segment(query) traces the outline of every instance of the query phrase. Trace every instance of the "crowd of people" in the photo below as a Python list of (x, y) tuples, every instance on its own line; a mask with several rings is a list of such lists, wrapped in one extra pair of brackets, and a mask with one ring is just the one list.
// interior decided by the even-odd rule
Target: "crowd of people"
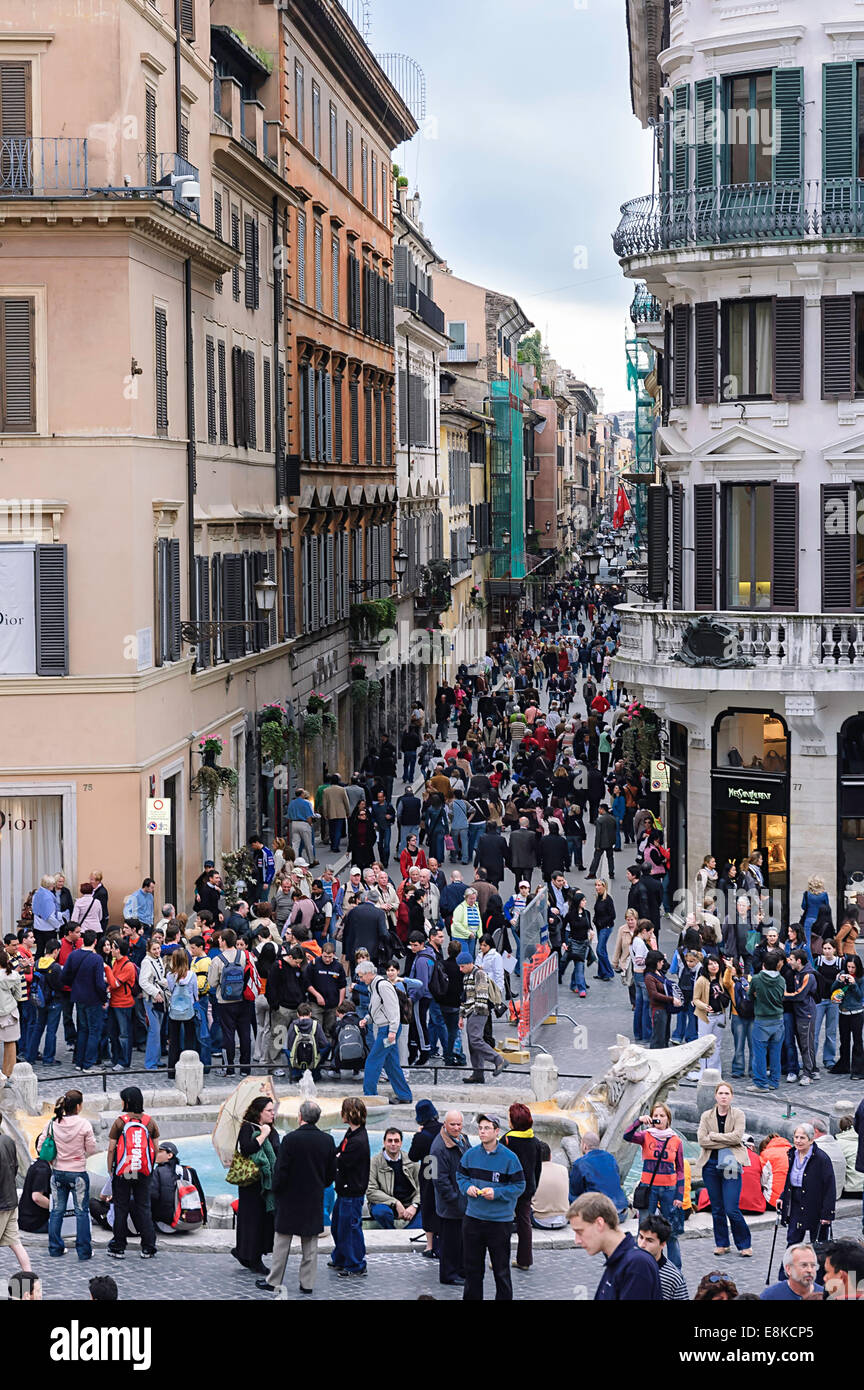
[[(464, 1069), (463, 1084), (481, 1084), (507, 1067), (493, 1034), (496, 1018), (516, 1019), (523, 957), (520, 917), (540, 894), (549, 948), (559, 954), (559, 980), (583, 1000), (594, 982), (611, 988), (637, 1042), (660, 1049), (712, 1033), (717, 1043), (699, 1066), (720, 1066), (729, 1034), (729, 1076), (754, 1095), (817, 1080), (820, 1042), (824, 1069), (864, 1080), (864, 982), (857, 948), (859, 905), (845, 905), (835, 926), (822, 880), (810, 879), (798, 924), (777, 918), (758, 849), (737, 865), (705, 855), (669, 955), (659, 945), (664, 908), (670, 908), (670, 857), (645, 755), (629, 733), (639, 710), (610, 675), (619, 627), (610, 596), (575, 573), (556, 586), (476, 668), (439, 687), (431, 712), (417, 704), (396, 742), (383, 737), (347, 784), (332, 774), (313, 792), (299, 787), (287, 806), (287, 834), (270, 848), (257, 833), (249, 838), (250, 873), (228, 893), (214, 863), (204, 864), (188, 915), (158, 904), (150, 877), (123, 901), (122, 923), (114, 927), (102, 873), (91, 872), (74, 900), (61, 875), (46, 875), (29, 903), (29, 917), (0, 949), (1, 1086), (18, 1058), (56, 1068), (60, 1027), (76, 1071), (129, 1071), (140, 1049), (145, 1071), (174, 1070), (184, 1050), (229, 1077), (266, 1065), (277, 1076), (344, 1079), (374, 1097), (384, 1071), (396, 1105), (414, 1102), (407, 1072), (430, 1063)], [(433, 1225), (442, 1218), (413, 1143), (407, 1156), (394, 1126), (361, 1185), (356, 1171), (335, 1205), (332, 1229), (345, 1275), (364, 1269), (357, 1201), (379, 1225), (423, 1223), (430, 1253), (475, 1296), (477, 1258), (492, 1260), (499, 1297), (507, 1297), (502, 1250), (480, 1182), (451, 1188), (465, 1230), (461, 1255)], [(643, 1152), (648, 1199), (638, 1243), (652, 1258), (662, 1288), (675, 1288), (686, 1160), (667, 1107), (659, 1106), (627, 1135)], [(713, 1113), (700, 1123), (701, 1177), (712, 1210), (717, 1253), (749, 1254), (749, 1232), (738, 1203), (754, 1146), (745, 1143), (744, 1118), (725, 1082)], [(569, 1219), (588, 1250), (601, 1222), (607, 1267), (624, 1259), (619, 1228), (590, 1201), (604, 1197), (619, 1223), (628, 1211), (621, 1184), (588, 1134), (580, 1180), (569, 1174), (568, 1200), (590, 1203)], [(534, 1155), (504, 1225), (518, 1230), (517, 1268), (529, 1268), (531, 1221), (565, 1223), (559, 1167)], [(280, 1148), (272, 1118), (258, 1117), (238, 1140), (238, 1154), (266, 1171), (267, 1218), (273, 1216)], [(802, 1180), (783, 1199), (789, 1231), (823, 1240), (826, 1222), (813, 1226)], [(479, 1135), (485, 1155), (516, 1150), (532, 1126), (512, 1119), (503, 1141)], [(339, 1161), (349, 1173), (366, 1111), (358, 1094)], [(318, 862), (323, 843), (336, 853), (347, 843), (350, 861), (343, 877)], [(260, 1270), (262, 1221), (243, 1263)], [(822, 1169), (813, 1135), (799, 1176)], [(542, 1204), (543, 1167), (558, 1196), (554, 1213)], [(846, 1131), (854, 1144), (861, 1114), (846, 1117)]]

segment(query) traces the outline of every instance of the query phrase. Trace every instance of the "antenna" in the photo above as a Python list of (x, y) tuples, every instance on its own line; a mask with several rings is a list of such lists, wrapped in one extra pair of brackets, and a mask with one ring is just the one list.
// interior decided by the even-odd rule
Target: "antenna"
[(371, 0), (339, 0), (340, 4), (361, 34), (364, 41), (368, 43), (371, 27)]
[(414, 59), (404, 54), (393, 53), (375, 54), (376, 60), (387, 76), (393, 86), (397, 90), (418, 123), (426, 119), (426, 80), (424, 71)]

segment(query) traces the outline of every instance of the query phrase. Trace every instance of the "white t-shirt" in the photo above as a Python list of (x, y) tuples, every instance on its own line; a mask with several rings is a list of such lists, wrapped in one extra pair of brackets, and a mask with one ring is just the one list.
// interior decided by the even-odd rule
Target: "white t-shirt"
[(649, 949), (646, 944), (643, 937), (639, 936), (633, 940), (630, 949), (630, 956), (634, 971), (636, 973), (644, 974), (645, 962)]

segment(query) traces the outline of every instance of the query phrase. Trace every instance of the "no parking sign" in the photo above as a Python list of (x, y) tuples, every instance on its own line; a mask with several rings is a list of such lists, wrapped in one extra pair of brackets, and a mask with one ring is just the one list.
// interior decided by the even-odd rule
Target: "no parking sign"
[(652, 792), (669, 792), (669, 769), (667, 764), (663, 761), (652, 761), (650, 765), (650, 787)]
[(171, 832), (171, 800), (162, 798), (151, 798), (146, 800), (146, 828), (148, 835), (159, 835), (168, 836)]

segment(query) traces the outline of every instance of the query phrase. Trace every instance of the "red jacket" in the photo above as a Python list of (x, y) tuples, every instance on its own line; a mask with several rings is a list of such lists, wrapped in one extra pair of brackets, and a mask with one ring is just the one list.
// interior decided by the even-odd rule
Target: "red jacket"
[[(762, 1159), (754, 1152), (750, 1150), (748, 1164), (742, 1171), (742, 1182), (739, 1203), (739, 1210), (744, 1213), (755, 1214), (765, 1213), (766, 1201), (761, 1185)], [(710, 1200), (707, 1188), (703, 1188), (698, 1199), (697, 1210), (702, 1211), (710, 1208)]]
[(105, 973), (109, 991), (109, 1004), (111, 1008), (125, 1009), (132, 1008), (134, 1004), (133, 988), (137, 982), (137, 971), (133, 962), (126, 957), (118, 957), (113, 966), (105, 962)]
[(403, 880), (407, 880), (410, 867), (417, 867), (422, 869), (428, 867), (428, 863), (424, 849), (419, 849), (416, 855), (412, 856), (406, 847), (400, 854), (400, 866)]

